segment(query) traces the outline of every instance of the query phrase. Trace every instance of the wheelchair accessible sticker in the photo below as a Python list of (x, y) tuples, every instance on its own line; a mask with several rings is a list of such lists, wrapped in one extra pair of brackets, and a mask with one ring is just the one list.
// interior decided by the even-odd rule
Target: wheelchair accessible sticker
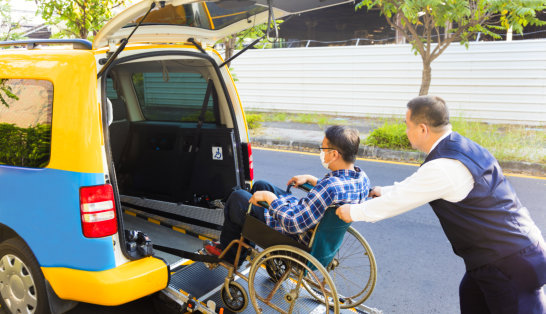
[(222, 147), (213, 146), (212, 149), (212, 155), (213, 155), (212, 159), (215, 160), (223, 160), (223, 156)]

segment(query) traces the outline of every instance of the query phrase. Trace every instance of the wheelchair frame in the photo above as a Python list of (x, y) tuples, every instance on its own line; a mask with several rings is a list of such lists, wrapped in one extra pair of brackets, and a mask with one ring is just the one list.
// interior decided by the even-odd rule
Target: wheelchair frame
[[(360, 305), (368, 298), (375, 286), (377, 270), (374, 256), (369, 246), (362, 236), (352, 227), (349, 233), (357, 239), (364, 248), (370, 262), (370, 277), (363, 290), (355, 296), (361, 299), (355, 300), (338, 296), (335, 283), (328, 272), (339, 266), (339, 262), (332, 261), (326, 268), (314, 257), (309, 253), (314, 242), (317, 229), (320, 223), (312, 229), (312, 236), (308, 247), (298, 241), (271, 228), (261, 221), (249, 214), (252, 205), (249, 206), (241, 237), (230, 242), (220, 255), (219, 259), (224, 258), (229, 250), (237, 244), (237, 250), (233, 264), (221, 260), (217, 265), (211, 264), (206, 265), (211, 269), (220, 264), (228, 270), (222, 289), (222, 299), (227, 308), (234, 312), (239, 312), (244, 310), (248, 304), (248, 294), (242, 286), (235, 281), (235, 275), (247, 282), (251, 301), (256, 313), (262, 312), (257, 300), (282, 313), (291, 313), (299, 296), (299, 292), (302, 286), (317, 300), (338, 314), (340, 309), (359, 307), (371, 312), (375, 310)], [(254, 284), (255, 277), (259, 268), (265, 268), (274, 283), (272, 290), (266, 297), (258, 296)], [(288, 280), (296, 282), (295, 287), (285, 294), (283, 298), (289, 305), (288, 312), (282, 309), (271, 301), (280, 288), (282, 283)], [(250, 271), (248, 277), (238, 270), (243, 247), (249, 250), (249, 262)], [(277, 274), (270, 269), (272, 263), (282, 263), (285, 270)], [(260, 252), (244, 241), (251, 241), (265, 249)], [(320, 274), (320, 278), (316, 275), (316, 271)], [(289, 277), (294, 274), (296, 279)]]

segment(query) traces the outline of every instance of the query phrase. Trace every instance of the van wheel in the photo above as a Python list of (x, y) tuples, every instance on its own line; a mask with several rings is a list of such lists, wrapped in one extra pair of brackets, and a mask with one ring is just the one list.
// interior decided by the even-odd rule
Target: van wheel
[(23, 240), (19, 238), (12, 238), (0, 243), (0, 305), (9, 312), (14, 314), (23, 313), (49, 313), (48, 297), (47, 296), (44, 277), (36, 260), (31, 251)]

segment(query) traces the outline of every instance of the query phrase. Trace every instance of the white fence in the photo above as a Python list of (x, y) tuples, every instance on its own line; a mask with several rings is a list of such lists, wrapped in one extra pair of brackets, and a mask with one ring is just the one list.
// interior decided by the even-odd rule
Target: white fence
[[(318, 113), (355, 116), (375, 116), (404, 115), (406, 101), (418, 95), (421, 82), (421, 58), (413, 54), (409, 45), (374, 45), (369, 46), (304, 48), (249, 50), (235, 60), (231, 65), (238, 80), (237, 84), (241, 99), (246, 110)], [(432, 63), (432, 81), (429, 93), (440, 96), (446, 100), (452, 115), (484, 121), (533, 124), (544, 125), (546, 121), (546, 39), (505, 42), (484, 42), (470, 43), (469, 50), (457, 43), (452, 44), (441, 56)]]

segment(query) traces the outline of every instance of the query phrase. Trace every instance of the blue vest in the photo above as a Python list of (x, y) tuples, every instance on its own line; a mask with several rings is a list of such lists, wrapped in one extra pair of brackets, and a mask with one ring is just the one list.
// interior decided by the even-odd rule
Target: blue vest
[(471, 270), (500, 259), (516, 252), (532, 244), (537, 244), (541, 236), (540, 231), (531, 219), (528, 210), (522, 206), (511, 185), (504, 176), (496, 159), (484, 148), (457, 133), (453, 132), (441, 141), (429, 154), (423, 164), (438, 158), (447, 158), (459, 160), (467, 167), (474, 179), (474, 187), (464, 200), (455, 203), (440, 199), (433, 201), (429, 203), (438, 217), (444, 231), (452, 246), (455, 253), (464, 259), (467, 270)]

